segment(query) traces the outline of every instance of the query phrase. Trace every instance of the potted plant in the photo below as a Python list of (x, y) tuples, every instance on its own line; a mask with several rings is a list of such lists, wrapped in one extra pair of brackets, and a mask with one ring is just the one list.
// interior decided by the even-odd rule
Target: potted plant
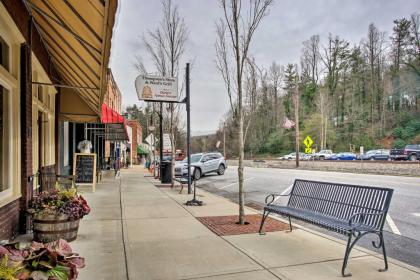
[(34, 197), (30, 204), (29, 212), (33, 218), (33, 224), (34, 240), (41, 242), (49, 242), (57, 240), (61, 238), (70, 242), (76, 239), (79, 225), (79, 220), (89, 213), (90, 209), (85, 199), (77, 193), (76, 189), (71, 189), (67, 190), (56, 188), (49, 191), (45, 191)]
[(73, 252), (69, 244), (65, 240), (61, 239), (60, 240), (44, 244), (35, 242), (26, 245), (22, 245), (18, 243), (0, 246), (0, 279), (7, 280), (69, 280), (77, 279), (78, 273), (78, 269), (83, 268), (85, 264), (84, 258)]

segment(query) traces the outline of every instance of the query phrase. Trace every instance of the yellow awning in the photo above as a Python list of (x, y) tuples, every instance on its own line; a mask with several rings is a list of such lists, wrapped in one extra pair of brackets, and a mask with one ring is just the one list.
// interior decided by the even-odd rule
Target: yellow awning
[(60, 100), (60, 106), (59, 121), (67, 121), (79, 123), (96, 123), (100, 122), (100, 118), (95, 111), (92, 110), (86, 103), (77, 93), (74, 89), (63, 88), (61, 91)]
[(112, 30), (114, 25), (117, 6), (117, 0), (24, 0), (34, 19), (35, 24), (51, 57), (53, 63), (61, 78), (61, 81), (53, 81), (54, 84), (60, 84), (72, 86), (77, 93), (96, 114), (100, 115), (101, 108), (106, 90), (106, 76), (110, 53)]

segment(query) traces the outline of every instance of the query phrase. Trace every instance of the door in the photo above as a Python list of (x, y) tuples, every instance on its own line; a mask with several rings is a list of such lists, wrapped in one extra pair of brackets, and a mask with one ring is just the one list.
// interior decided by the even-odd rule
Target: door
[(205, 155), (202, 159), (202, 173), (206, 173), (210, 171), (211, 171), (211, 159), (209, 155)]
[(210, 162), (211, 171), (216, 171), (218, 168), (219, 160), (220, 156), (217, 154), (212, 154), (210, 155), (211, 161), (210, 159), (211, 164)]

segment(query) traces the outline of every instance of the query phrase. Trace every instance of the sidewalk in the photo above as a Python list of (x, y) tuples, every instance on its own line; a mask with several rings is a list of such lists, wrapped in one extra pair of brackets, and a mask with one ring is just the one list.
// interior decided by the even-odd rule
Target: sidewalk
[[(74, 250), (86, 258), (86, 267), (81, 270), (79, 279), (213, 279), (221, 280), (246, 279), (266, 280), (277, 279), (342, 279), (340, 272), (345, 248), (342, 241), (303, 229), (296, 229), (292, 233), (280, 232), (273, 232), (263, 236), (256, 234), (233, 235), (220, 237), (215, 234), (196, 219), (195, 217), (237, 215), (237, 205), (221, 197), (199, 190), (199, 199), (204, 201), (206, 205), (201, 207), (188, 207), (183, 204), (192, 197), (185, 192), (178, 195), (179, 189), (157, 188), (152, 183), (152, 179), (145, 177), (146, 173), (140, 166), (121, 171), (121, 179), (106, 178), (97, 186), (95, 194), (86, 189), (85, 196), (93, 211), (81, 221), (78, 239), (71, 243)], [(389, 271), (381, 273), (376, 270), (384, 266), (380, 255), (360, 248), (355, 248), (352, 252), (347, 270), (353, 274), (352, 279), (420, 279), (420, 270), (390, 259)], [(258, 211), (247, 208), (247, 214), (254, 214)]]

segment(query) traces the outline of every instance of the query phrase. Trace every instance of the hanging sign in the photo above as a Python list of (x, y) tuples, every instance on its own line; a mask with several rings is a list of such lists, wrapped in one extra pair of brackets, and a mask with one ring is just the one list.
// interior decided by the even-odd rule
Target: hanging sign
[(171, 77), (164, 77), (148, 75), (140, 75), (135, 79), (135, 84), (136, 90), (139, 100), (150, 101), (174, 102), (178, 101), (178, 82), (177, 78)]

